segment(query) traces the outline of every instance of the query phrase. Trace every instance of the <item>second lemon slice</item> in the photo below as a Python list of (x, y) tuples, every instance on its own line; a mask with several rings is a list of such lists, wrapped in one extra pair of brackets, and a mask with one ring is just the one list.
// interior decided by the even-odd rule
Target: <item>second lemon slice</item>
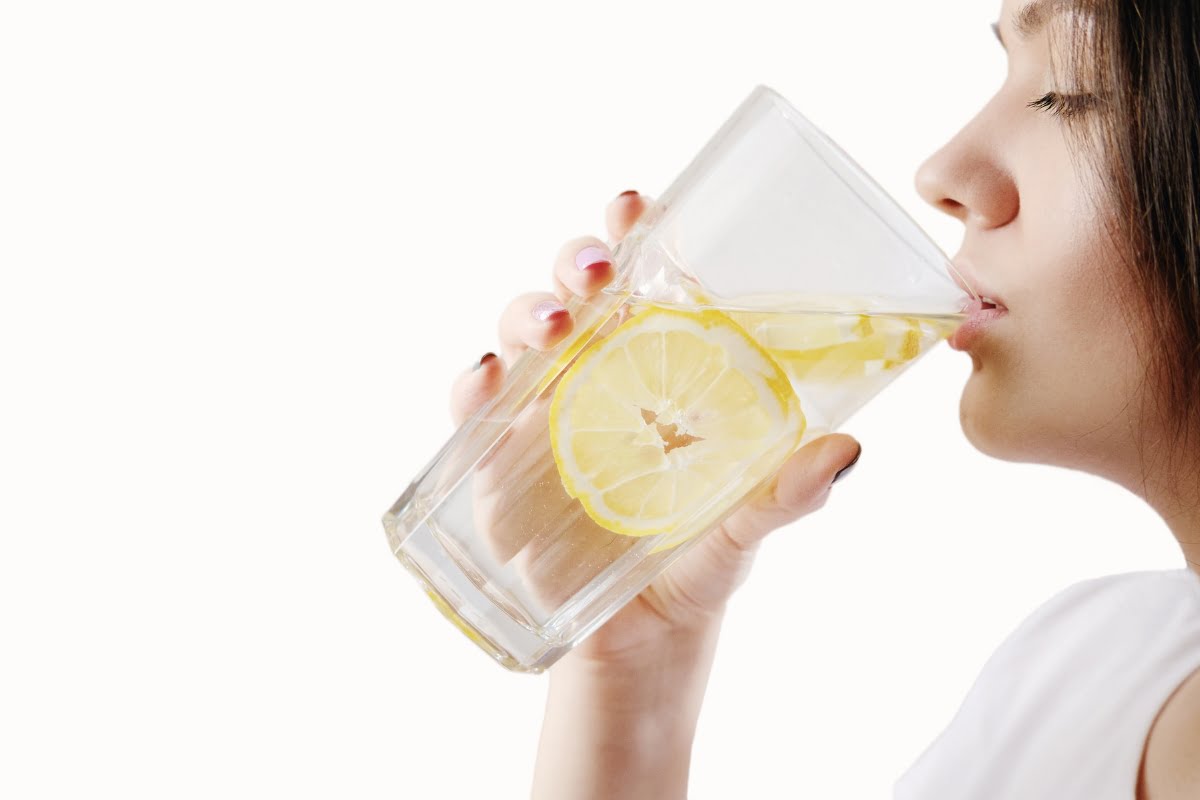
[(941, 338), (935, 321), (914, 317), (892, 316), (870, 316), (855, 314), (781, 313), (777, 314), (735, 314), (734, 318), (748, 330), (770, 353), (795, 382), (837, 383), (871, 376), (909, 363), (931, 344)]
[(675, 532), (715, 500), (746, 489), (766, 476), (761, 467), (763, 461), (780, 461), (798, 445), (806, 423), (787, 375), (763, 348), (725, 314), (717, 311), (681, 311), (652, 307), (638, 313), (585, 351), (560, 379), (551, 404), (549, 426), (552, 450), (564, 487), (600, 526), (623, 535), (644, 536)]

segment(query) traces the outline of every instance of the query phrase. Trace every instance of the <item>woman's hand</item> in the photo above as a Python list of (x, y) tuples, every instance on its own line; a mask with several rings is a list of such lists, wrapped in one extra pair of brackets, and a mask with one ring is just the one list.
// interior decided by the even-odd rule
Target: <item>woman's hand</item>
[[(535, 793), (553, 798), (667, 796), (686, 793), (687, 759), (720, 623), (728, 598), (747, 576), (760, 542), (769, 532), (823, 506), (838, 472), (856, 461), (861, 448), (853, 437), (832, 433), (806, 444), (783, 465), (769, 488), (736, 511), (581, 644), (551, 668), (551, 689), (535, 781)], [(450, 403), (458, 424), (498, 393), (508, 366), (526, 349), (549, 350), (570, 333), (574, 323), (564, 307), (571, 294), (586, 298), (600, 291), (614, 277), (611, 250), (653, 204), (650, 199), (629, 191), (611, 201), (605, 214), (612, 245), (590, 236), (573, 239), (562, 246), (553, 268), (554, 291), (523, 294), (504, 310), (499, 327), (503, 358), (489, 355), (455, 382)]]

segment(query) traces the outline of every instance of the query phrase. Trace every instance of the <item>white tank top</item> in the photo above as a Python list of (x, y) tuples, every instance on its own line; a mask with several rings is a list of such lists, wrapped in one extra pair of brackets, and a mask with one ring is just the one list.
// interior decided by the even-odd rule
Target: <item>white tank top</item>
[(1200, 575), (1187, 569), (1118, 574), (1077, 583), (1056, 595), (1027, 618), (990, 657), (952, 721), (894, 786), (894, 800), (1133, 800), (1145, 742), (1157, 714), (1178, 686), (1200, 666)]

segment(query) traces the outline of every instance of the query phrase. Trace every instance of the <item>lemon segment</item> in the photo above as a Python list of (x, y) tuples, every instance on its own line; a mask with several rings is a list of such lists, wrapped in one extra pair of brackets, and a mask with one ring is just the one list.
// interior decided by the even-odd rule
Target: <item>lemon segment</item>
[(787, 314), (783, 315), (764, 315), (752, 331), (793, 380), (833, 383), (866, 377), (909, 363), (922, 352), (922, 344), (929, 339), (918, 319), (903, 317), (871, 317), (864, 315)]
[(725, 313), (713, 310), (689, 311), (650, 307), (634, 315), (582, 353), (561, 378), (551, 401), (549, 428), (552, 451), (564, 488), (597, 524), (619, 534), (639, 537), (674, 532), (673, 546), (696, 532), (693, 522), (723, 497), (736, 497), (765, 477), (761, 464), (771, 460), (773, 468), (799, 444), (806, 422), (788, 377), (770, 354)]
[(873, 330), (871, 318), (865, 315), (846, 314), (788, 313), (736, 312), (731, 314), (732, 318), (769, 351), (805, 351), (835, 346), (855, 341), (871, 334)]

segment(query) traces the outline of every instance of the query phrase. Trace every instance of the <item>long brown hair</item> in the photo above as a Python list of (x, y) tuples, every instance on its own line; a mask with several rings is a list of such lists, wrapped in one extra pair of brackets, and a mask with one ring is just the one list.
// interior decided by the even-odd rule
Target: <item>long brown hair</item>
[(1200, 13), (1194, 0), (1084, 0), (1070, 3), (1081, 11), (1066, 28), (1067, 65), (1072, 77), (1098, 100), (1094, 108), (1070, 118), (1067, 125), (1102, 181), (1110, 235), (1140, 295), (1139, 319), (1150, 320), (1150, 351), (1143, 353), (1147, 371), (1147, 387), (1170, 437), (1156, 456), (1173, 460), (1174, 444), (1190, 443), (1200, 411), (1200, 101)]

